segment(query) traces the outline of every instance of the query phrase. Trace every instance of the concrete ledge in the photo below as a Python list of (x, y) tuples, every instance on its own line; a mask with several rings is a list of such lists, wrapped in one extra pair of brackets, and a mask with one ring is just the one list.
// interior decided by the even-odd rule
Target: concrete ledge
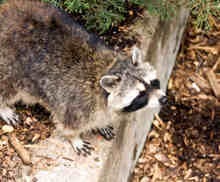
[[(137, 32), (140, 36), (141, 43), (140, 46), (144, 54), (145, 60), (150, 62), (154, 65), (156, 69), (161, 82), (161, 86), (165, 91), (167, 84), (168, 80), (175, 62), (176, 57), (187, 19), (189, 12), (186, 8), (181, 8), (175, 17), (170, 21), (165, 22), (161, 22), (153, 17), (149, 16), (146, 11), (144, 19), (138, 22), (134, 25), (133, 30)], [(126, 121), (120, 125), (118, 133), (108, 156), (108, 159), (102, 171), (101, 176), (99, 180), (101, 182), (124, 182), (128, 181), (131, 174), (135, 166), (137, 160), (142, 150), (147, 135), (150, 129), (153, 118), (154, 113), (158, 112), (159, 108), (154, 110), (152, 109), (143, 109), (137, 112)]]
[[(150, 129), (154, 113), (158, 112), (160, 108), (152, 110), (148, 109), (143, 109), (125, 118), (116, 129), (116, 138), (110, 142), (98, 138), (94, 135), (88, 135), (88, 140), (92, 142), (96, 149), (91, 156), (86, 158), (82, 156), (77, 156), (69, 144), (65, 141), (59, 138), (53, 137), (41, 142), (40, 144), (28, 146), (28, 147), (32, 154), (32, 160), (34, 164), (32, 168), (25, 166), (22, 167), (22, 173), (20, 181), (30, 181), (35, 179), (39, 182), (70, 182), (74, 181), (81, 182), (124, 182), (128, 181), (143, 147), (147, 134)], [(156, 18), (151, 16), (146, 12), (144, 18), (136, 22), (137, 23), (130, 28), (130, 34), (138, 34), (138, 38), (140, 41), (140, 48), (142, 49), (145, 60), (151, 62), (156, 68), (164, 90), (166, 88), (167, 82), (173, 67), (180, 42), (188, 15), (188, 10), (182, 7), (171, 21), (161, 22)]]

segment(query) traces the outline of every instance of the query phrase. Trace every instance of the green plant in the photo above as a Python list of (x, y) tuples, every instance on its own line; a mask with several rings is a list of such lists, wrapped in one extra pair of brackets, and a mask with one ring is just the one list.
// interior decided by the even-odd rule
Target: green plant
[(219, 18), (220, 16), (220, 0), (190, 0), (189, 4), (190, 10), (191, 8), (191, 13), (195, 20), (194, 22), (193, 22), (196, 27), (204, 30), (208, 30), (211, 28), (210, 17), (211, 15), (215, 16)]
[(138, 5), (139, 6), (143, 6), (146, 2), (146, 0), (129, 0), (128, 2), (132, 4)]
[[(213, 16), (220, 17), (220, 0), (42, 0), (42, 1), (51, 3), (58, 7), (63, 9), (68, 12), (79, 18), (76, 18), (85, 25), (88, 30), (92, 30), (102, 34), (106, 32), (114, 26), (118, 26), (121, 22), (125, 20), (127, 15), (128, 15), (129, 7), (139, 7), (147, 9), (151, 14), (159, 16), (163, 20), (171, 18), (176, 12), (179, 6), (186, 5), (190, 8), (192, 17), (194, 18), (194, 25), (198, 28), (205, 30), (211, 29), (210, 17)], [(8, 0), (0, 0), (0, 4), (1, 3)]]
[(87, 10), (89, 10), (90, 6), (89, 2), (85, 0), (65, 0), (63, 6), (64, 4), (65, 9), (69, 12), (74, 13), (72, 12), (77, 13), (82, 13), (86, 11)]
[(165, 20), (170, 18), (175, 14), (178, 7), (184, 5), (190, 8), (191, 14), (194, 20), (193, 23), (195, 27), (203, 30), (208, 30), (211, 28), (210, 17), (213, 16), (220, 17), (220, 0), (184, 0), (180, 1), (176, 0), (148, 0), (144, 2), (147, 9), (148, 9), (150, 13), (158, 15), (161, 19)]
[(158, 16), (163, 20), (169, 19), (174, 16), (178, 7), (182, 1), (174, 0), (148, 0), (146, 1), (145, 2), (145, 6), (150, 13)]
[(42, 1), (47, 2), (53, 4), (54, 6), (59, 7), (60, 5), (60, 1), (58, 0), (44, 0)]
[(176, 3), (166, 0), (65, 0), (61, 1), (57, 0), (44, 0), (64, 9), (68, 12), (76, 14), (81, 16), (82, 18), (81, 20), (85, 22), (86, 28), (90, 30), (96, 30), (100, 34), (104, 33), (110, 29), (111, 27), (116, 26), (123, 21), (128, 13), (128, 6), (135, 6), (144, 7), (148, 9), (151, 14), (159, 15), (161, 19), (166, 19), (171, 17), (175, 12)]
[(57, 0), (45, 0), (43, 1), (49, 2), (57, 6), (62, 8), (68, 12), (69, 12), (81, 17), (81, 21), (85, 22), (86, 28), (89, 30), (94, 30), (101, 34), (109, 30), (111, 27), (116, 26), (122, 21), (125, 19), (125, 16), (127, 12), (126, 3), (124, 0), (107, 0), (109, 1), (103, 0), (65, 0), (61, 1)]
[(116, 26), (122, 21), (126, 18), (125, 17), (126, 10), (124, 2), (121, 0), (111, 0), (109, 1), (96, 1), (96, 3), (91, 3), (90, 5), (90, 9), (87, 10), (83, 16), (86, 22), (86, 26), (89, 30), (93, 30), (96, 29), (101, 34), (109, 30), (111, 27)]

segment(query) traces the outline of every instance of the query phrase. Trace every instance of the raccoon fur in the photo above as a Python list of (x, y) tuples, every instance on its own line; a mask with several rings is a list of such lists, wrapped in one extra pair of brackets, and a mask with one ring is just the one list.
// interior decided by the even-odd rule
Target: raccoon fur
[(16, 124), (19, 120), (18, 116), (14, 113), (13, 105), (16, 101), (21, 100), (28, 104), (39, 103), (51, 111), (53, 118), (57, 125), (57, 130), (59, 134), (71, 140), (74, 147), (77, 152), (89, 153), (92, 148), (89, 143), (85, 142), (80, 139), (80, 134), (87, 131), (98, 127), (103, 135), (112, 136), (110, 124), (115, 121), (119, 121), (120, 116), (133, 112), (144, 107), (152, 107), (160, 105), (160, 99), (164, 98), (164, 94), (160, 89), (160, 84), (155, 71), (149, 63), (143, 62), (140, 50), (134, 46), (131, 58), (121, 60), (99, 50), (105, 50), (104, 45), (93, 35), (88, 34), (85, 30), (73, 21), (70, 17), (60, 10), (47, 4), (36, 1), (26, 0), (9, 0), (0, 6), (0, 105), (0, 117), (9, 124)]

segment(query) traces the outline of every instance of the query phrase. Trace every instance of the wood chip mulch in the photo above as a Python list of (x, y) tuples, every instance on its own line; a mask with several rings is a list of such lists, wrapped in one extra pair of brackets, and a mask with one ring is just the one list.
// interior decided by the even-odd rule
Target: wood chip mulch
[(9, 125), (5, 125), (4, 121), (0, 121), (0, 182), (14, 182), (21, 176), (22, 168), (21, 170), (22, 164), (32, 165), (31, 164), (29, 151), (26, 149), (28, 145), (37, 143), (41, 140), (43, 140), (49, 137), (53, 131), (55, 127), (50, 119), (50, 113), (43, 108), (39, 105), (27, 106), (21, 103), (16, 103), (16, 110), (19, 115), (21, 123), (18, 125), (13, 127)]
[[(185, 32), (185, 36), (179, 52), (174, 70), (168, 84), (168, 89), (167, 93), (169, 100), (167, 105), (165, 105), (159, 115), (155, 117), (152, 129), (148, 136), (144, 149), (133, 174), (132, 182), (220, 182), (220, 99), (217, 94), (220, 84), (220, 21), (213, 17), (211, 17), (213, 24), (213, 29), (207, 32), (204, 32), (193, 28), (190, 19)], [(212, 72), (211, 77), (208, 73)]]

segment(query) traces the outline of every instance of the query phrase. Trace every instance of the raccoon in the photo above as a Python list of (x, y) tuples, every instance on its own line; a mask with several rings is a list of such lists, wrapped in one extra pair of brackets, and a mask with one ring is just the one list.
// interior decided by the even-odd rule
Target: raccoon
[(0, 6), (0, 87), (0, 116), (6, 123), (15, 125), (19, 122), (19, 118), (16, 114), (13, 108), (13, 104), (17, 101), (21, 100), (28, 104), (39, 103), (50, 111), (54, 121), (55, 121), (58, 134), (70, 140), (77, 153), (89, 154), (93, 148), (91, 144), (81, 139), (81, 133), (98, 128), (99, 132), (107, 139), (111, 139), (114, 135), (112, 129), (111, 124), (120, 120), (120, 117), (136, 111), (144, 107), (157, 107), (165, 100), (165, 95), (160, 89), (160, 83), (157, 77), (155, 69), (148, 63), (143, 61), (140, 49), (133, 47), (132, 56), (124, 59), (116, 58), (100, 51), (105, 46), (95, 36), (89, 34), (62, 11), (50, 5), (38, 1), (24, 0), (9, 0)]

